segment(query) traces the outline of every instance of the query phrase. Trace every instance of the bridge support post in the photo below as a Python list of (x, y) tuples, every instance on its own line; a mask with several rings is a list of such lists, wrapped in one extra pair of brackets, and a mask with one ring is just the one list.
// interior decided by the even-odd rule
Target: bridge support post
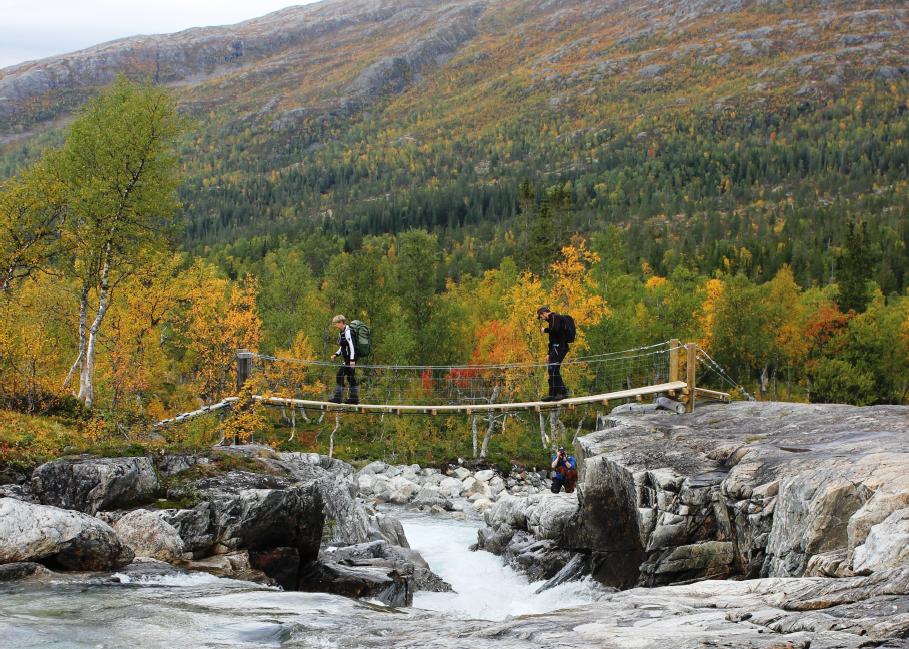
[(688, 397), (687, 404), (687, 411), (690, 413), (694, 411), (695, 404), (696, 388), (697, 352), (697, 343), (686, 343), (686, 377)]
[(679, 381), (679, 350), (681, 347), (681, 342), (677, 339), (671, 339), (669, 342), (670, 346), (669, 355), (669, 373), (668, 382), (674, 382)]
[[(243, 349), (237, 351), (237, 361), (236, 384), (237, 393), (239, 394), (244, 385), (249, 378), (252, 371), (252, 364), (253, 354), (249, 350)], [(235, 436), (233, 443), (237, 446), (240, 442), (239, 438)]]
[(236, 383), (236, 387), (238, 394), (250, 376), (252, 369), (252, 362), (253, 354), (248, 350), (242, 349), (237, 351)]

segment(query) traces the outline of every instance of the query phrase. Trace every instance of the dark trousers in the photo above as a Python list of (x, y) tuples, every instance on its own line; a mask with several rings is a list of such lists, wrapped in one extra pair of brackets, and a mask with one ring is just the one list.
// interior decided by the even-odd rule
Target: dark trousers
[(569, 350), (569, 344), (561, 343), (559, 344), (550, 344), (548, 352), (548, 384), (550, 396), (561, 396), (569, 394), (563, 380), (560, 371), (561, 364)]
[(345, 378), (349, 387), (349, 398), (358, 398), (358, 386), (355, 375), (355, 367), (351, 367), (345, 362), (338, 370), (336, 377), (336, 388), (335, 395), (338, 399), (343, 395)]

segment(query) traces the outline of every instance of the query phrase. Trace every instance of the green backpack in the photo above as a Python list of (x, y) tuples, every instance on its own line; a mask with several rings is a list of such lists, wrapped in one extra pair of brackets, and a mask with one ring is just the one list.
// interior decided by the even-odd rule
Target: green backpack
[(368, 357), (371, 353), (370, 330), (369, 326), (358, 320), (354, 320), (348, 324), (352, 331), (356, 355), (356, 359)]

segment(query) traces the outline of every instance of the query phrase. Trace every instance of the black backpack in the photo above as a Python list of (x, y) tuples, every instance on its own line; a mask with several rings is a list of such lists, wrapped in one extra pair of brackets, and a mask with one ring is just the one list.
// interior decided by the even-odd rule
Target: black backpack
[(573, 343), (576, 339), (576, 327), (574, 319), (570, 315), (564, 314), (560, 314), (560, 316), (563, 320), (563, 324), (564, 332), (563, 337), (565, 343)]

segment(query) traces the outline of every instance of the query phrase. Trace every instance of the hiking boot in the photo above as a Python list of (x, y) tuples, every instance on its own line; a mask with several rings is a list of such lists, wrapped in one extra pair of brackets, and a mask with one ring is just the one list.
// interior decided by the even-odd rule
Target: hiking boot
[(344, 403), (348, 404), (349, 405), (358, 405), (359, 401), (358, 397), (354, 396), (347, 399)]
[(551, 402), (557, 400), (557, 397), (553, 395), (546, 395), (542, 397), (541, 397), (540, 401), (545, 402)]
[(335, 395), (328, 399), (328, 403), (341, 404), (342, 402), (342, 397), (338, 395)]
[(551, 398), (551, 401), (560, 401), (568, 397), (568, 393), (566, 392), (564, 393), (560, 393)]

